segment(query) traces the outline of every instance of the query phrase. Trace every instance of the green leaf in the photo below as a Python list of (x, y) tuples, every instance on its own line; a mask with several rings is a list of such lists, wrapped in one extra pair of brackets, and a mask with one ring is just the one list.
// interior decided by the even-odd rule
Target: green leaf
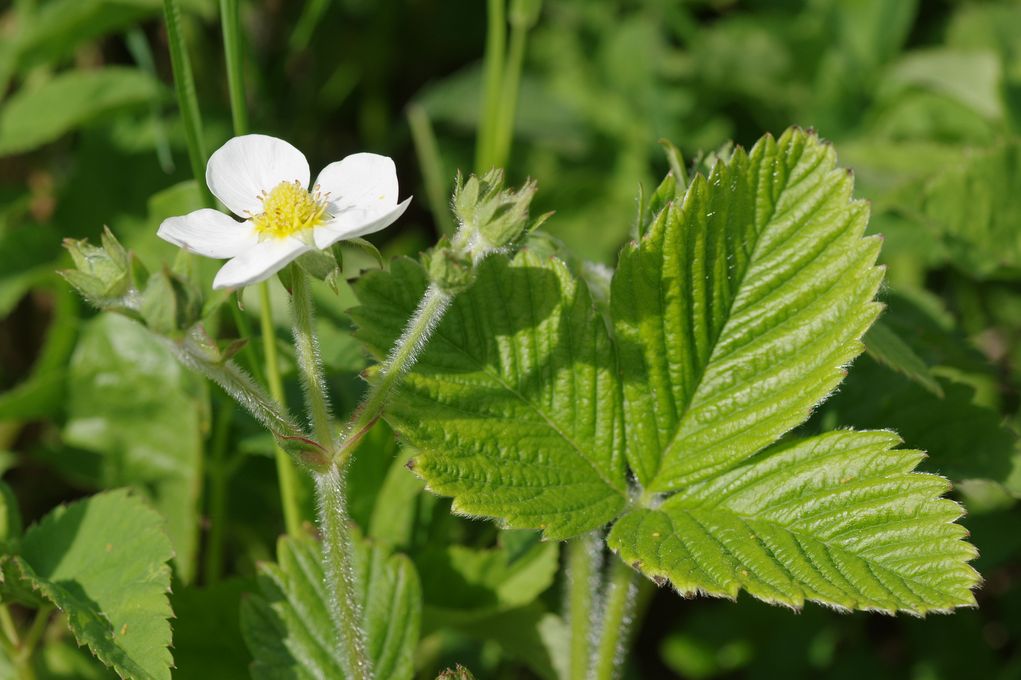
[(806, 599), (843, 609), (866, 609), (892, 613), (900, 610), (920, 614), (976, 604), (971, 591), (980, 577), (966, 562), (978, 553), (963, 539), (968, 531), (954, 522), (963, 512), (956, 503), (939, 497), (950, 487), (944, 478), (912, 472), (924, 453), (892, 449), (901, 440), (891, 432), (837, 432), (779, 445), (727, 473), (691, 486), (671, 497), (656, 509), (638, 509), (627, 514), (613, 527), (607, 542), (621, 557), (655, 579), (668, 579), (682, 595), (699, 593), (734, 598), (742, 588), (761, 600), (800, 608)]
[[(561, 262), (522, 252), (511, 261), (503, 256), (491, 256), (479, 266), (476, 284), (455, 300), (392, 405), (388, 418), (392, 426), (424, 452), (412, 460), (413, 468), (436, 493), (454, 496), (455, 512), (500, 517), (513, 527), (542, 529), (549, 538), (564, 538), (602, 525), (617, 515), (627, 502), (619, 392), (610, 342), (602, 319), (594, 311), (586, 288), (576, 282)], [(361, 280), (357, 293), (363, 306), (350, 312), (359, 326), (358, 336), (380, 355), (386, 352), (415, 308), (427, 284), (423, 270), (409, 260), (397, 260), (389, 273), (373, 273)]]
[(682, 201), (661, 213), (644, 238), (624, 249), (613, 281), (611, 302), (624, 386), (628, 462), (638, 481), (649, 491), (670, 491), (707, 479), (742, 462), (806, 419), (815, 405), (836, 387), (844, 375), (843, 367), (862, 351), (859, 339), (881, 309), (872, 299), (883, 274), (874, 264), (881, 241), (862, 237), (869, 214), (866, 204), (851, 199), (852, 178), (836, 166), (834, 149), (808, 133), (791, 129), (778, 140), (765, 136), (748, 154), (739, 149), (727, 163), (716, 163), (708, 179), (697, 174)]
[(162, 519), (143, 502), (124, 490), (106, 492), (55, 510), (26, 532), (18, 554), (1, 557), (3, 589), (25, 588), (62, 610), (78, 643), (87, 645), (96, 657), (123, 677), (143, 679), (170, 678), (171, 609), (169, 604), (171, 544), (162, 530)]
[(943, 390), (925, 363), (899, 335), (887, 325), (880, 321), (872, 326), (864, 338), (866, 352), (878, 362), (917, 383), (937, 396), (943, 397)]
[(0, 156), (27, 151), (52, 141), (83, 124), (102, 116), (128, 107), (143, 106), (163, 93), (163, 86), (158, 80), (138, 69), (122, 67), (108, 67), (90, 71), (76, 70), (61, 74), (33, 88), (20, 90), (7, 101), (0, 113)]
[[(255, 661), (251, 669), (254, 678), (343, 678), (341, 661), (328, 608), (329, 597), (322, 567), (322, 554), (319, 544), (310, 537), (284, 537), (278, 544), (278, 564), (260, 564), (260, 588), (263, 596), (254, 596), (243, 601), (241, 614), (242, 632)], [(418, 640), (421, 610), (421, 594), (418, 578), (411, 561), (401, 555), (390, 555), (386, 549), (359, 539), (355, 546), (356, 581), (365, 607), (362, 617), (374, 673), (381, 678), (411, 678), (413, 673), (413, 652)]]
[(68, 418), (63, 435), (65, 443), (102, 455), (101, 476), (92, 483), (106, 486), (135, 485), (152, 497), (155, 507), (166, 517), (168, 533), (174, 545), (179, 574), (186, 582), (193, 577), (198, 543), (199, 519), (198, 498), (200, 486), (206, 390), (202, 381), (182, 367), (146, 328), (120, 315), (104, 314), (86, 323), (67, 370)]

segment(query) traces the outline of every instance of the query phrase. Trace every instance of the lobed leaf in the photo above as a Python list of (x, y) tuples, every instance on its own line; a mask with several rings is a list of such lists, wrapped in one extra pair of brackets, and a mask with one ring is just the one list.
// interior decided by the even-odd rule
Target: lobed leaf
[[(429, 490), (454, 497), (455, 512), (503, 518), (510, 527), (542, 529), (549, 538), (564, 538), (605, 524), (622, 510), (627, 501), (619, 394), (612, 351), (605, 325), (593, 309), (587, 289), (573, 279), (562, 262), (521, 252), (513, 260), (493, 255), (480, 265), (476, 283), (453, 303), (391, 407), (389, 422), (424, 452), (412, 460), (414, 471), (427, 480)], [(381, 354), (399, 334), (402, 321), (410, 316), (427, 284), (420, 266), (403, 259), (394, 263), (389, 274), (379, 273), (364, 278), (357, 291), (363, 306), (352, 311), (361, 339)]]
[(24, 601), (26, 592), (61, 609), (78, 644), (86, 644), (95, 656), (119, 675), (143, 680), (170, 678), (171, 609), (169, 604), (171, 544), (162, 530), (163, 519), (139, 499), (123, 489), (100, 494), (55, 510), (26, 532), (18, 553), (0, 558), (2, 591)]
[(727, 473), (692, 486), (670, 497), (659, 508), (630, 511), (614, 525), (607, 542), (623, 559), (654, 579), (668, 579), (682, 595), (699, 593), (734, 598), (742, 587), (758, 599), (799, 608), (808, 599), (838, 608), (920, 613), (976, 604), (971, 591), (980, 578), (966, 562), (977, 556), (974, 547), (962, 540), (968, 532), (954, 521), (964, 512), (956, 503), (939, 497), (950, 487), (942, 477), (911, 472), (924, 455), (917, 451), (891, 449), (901, 440), (893, 433), (838, 431), (777, 446)]

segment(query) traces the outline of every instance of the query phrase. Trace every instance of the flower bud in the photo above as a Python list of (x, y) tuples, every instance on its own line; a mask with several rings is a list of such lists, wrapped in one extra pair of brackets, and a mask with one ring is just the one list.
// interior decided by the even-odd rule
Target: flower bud
[(493, 169), (480, 178), (473, 175), (465, 182), (458, 176), (455, 187), (453, 202), (454, 213), (466, 234), (473, 255), (476, 259), (489, 252), (509, 246), (516, 242), (526, 233), (536, 227), (537, 223), (529, 224), (529, 207), (538, 185), (530, 179), (518, 190), (504, 189), (504, 179), (502, 171)]
[(451, 294), (457, 294), (467, 289), (473, 283), (475, 276), (475, 271), (471, 261), (468, 257), (457, 253), (444, 238), (440, 244), (427, 255), (426, 269), (430, 281), (445, 291)]
[(104, 229), (102, 237), (102, 247), (93, 246), (86, 240), (65, 239), (63, 245), (69, 252), (76, 268), (58, 272), (88, 301), (101, 308), (116, 308), (121, 305), (123, 298), (135, 287), (134, 272), (137, 262), (122, 246), (108, 229)]

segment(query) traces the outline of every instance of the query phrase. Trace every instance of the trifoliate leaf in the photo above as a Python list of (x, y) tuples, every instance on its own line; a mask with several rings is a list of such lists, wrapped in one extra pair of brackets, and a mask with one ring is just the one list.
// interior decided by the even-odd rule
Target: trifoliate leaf
[[(912, 472), (922, 453), (890, 450), (900, 440), (886, 432), (841, 432), (773, 447), (790, 430), (800, 425), (843, 379), (846, 365), (863, 350), (862, 337), (881, 309), (873, 299), (883, 274), (874, 264), (881, 241), (864, 237), (869, 208), (852, 197), (852, 177), (836, 165), (833, 149), (810, 133), (794, 129), (775, 140), (767, 135), (748, 153), (738, 148), (692, 179), (682, 198), (666, 201), (638, 241), (625, 248), (611, 286), (612, 341), (606, 337), (588, 295), (559, 262), (529, 255), (486, 261), (475, 284), (457, 299), (394, 400), (388, 418), (410, 443), (423, 451), (413, 466), (434, 492), (453, 496), (455, 511), (494, 516), (513, 526), (541, 528), (554, 539), (575, 535), (617, 518), (607, 543), (654, 579), (671, 579), (679, 590), (734, 597), (741, 588), (764, 600), (798, 606), (807, 598), (837, 607), (922, 612), (972, 604), (977, 576), (967, 563), (975, 554), (955, 520), (962, 513), (956, 504), (939, 498), (949, 487), (943, 478)], [(359, 290), (361, 337), (379, 355), (387, 351), (426, 286), (420, 268), (400, 262), (390, 272), (367, 278)], [(626, 488), (623, 456), (640, 488)]]
[(61, 609), (77, 642), (88, 646), (93, 654), (122, 677), (142, 680), (170, 678), (171, 609), (169, 603), (171, 545), (162, 528), (162, 517), (124, 489), (100, 494), (55, 510), (26, 532), (17, 555), (1, 557), (3, 590), (21, 599), (17, 591), (26, 590)]
[(869, 213), (866, 204), (851, 200), (852, 178), (836, 166), (833, 148), (809, 134), (793, 129), (777, 140), (766, 136), (748, 153), (738, 149), (727, 163), (716, 163), (708, 179), (696, 175), (682, 201), (661, 213), (644, 238), (624, 249), (613, 283), (611, 304), (624, 384), (628, 463), (641, 485), (657, 493), (682, 488), (735, 466), (808, 418), (813, 407), (836, 387), (844, 375), (843, 367), (863, 350), (859, 339), (881, 309), (872, 300), (883, 274), (874, 264), (881, 241), (862, 237)]
[[(251, 670), (255, 680), (273, 678), (344, 678), (339, 646), (335, 639), (334, 626), (328, 609), (330, 598), (322, 566), (322, 554), (319, 544), (311, 537), (284, 537), (278, 544), (278, 563), (260, 566), (260, 585), (262, 596), (253, 596), (243, 601), (241, 616), (242, 633), (255, 660)], [(398, 679), (412, 677), (414, 648), (418, 641), (421, 610), (421, 593), (417, 575), (410, 561), (402, 555), (390, 555), (385, 548), (361, 539), (355, 542), (355, 581), (365, 607), (362, 620), (375, 677)]]
[(954, 521), (964, 512), (956, 503), (939, 497), (950, 487), (945, 478), (912, 472), (924, 453), (891, 448), (901, 440), (890, 432), (837, 432), (780, 445), (726, 473), (676, 493), (657, 508), (633, 510), (619, 520), (608, 537), (609, 546), (651, 578), (668, 579), (681, 594), (704, 593), (733, 599), (742, 588), (761, 600), (800, 608), (806, 599), (845, 609), (868, 609), (891, 613), (901, 610), (917, 614), (975, 604), (971, 590), (980, 578), (966, 562), (976, 556), (975, 548), (962, 540), (968, 532)]
[[(551, 538), (564, 538), (602, 525), (617, 515), (627, 502), (619, 389), (613, 355), (604, 323), (594, 310), (586, 288), (576, 282), (561, 262), (522, 252), (511, 261), (502, 255), (492, 256), (479, 265), (476, 284), (455, 299), (390, 409), (389, 419), (394, 428), (424, 452), (412, 460), (413, 468), (436, 493), (454, 496), (455, 512), (500, 517), (513, 527), (542, 529)], [(427, 281), (419, 265), (403, 259), (392, 264), (391, 271), (365, 276), (357, 291), (363, 307), (352, 311), (361, 339), (380, 354), (387, 350), (418, 303)]]

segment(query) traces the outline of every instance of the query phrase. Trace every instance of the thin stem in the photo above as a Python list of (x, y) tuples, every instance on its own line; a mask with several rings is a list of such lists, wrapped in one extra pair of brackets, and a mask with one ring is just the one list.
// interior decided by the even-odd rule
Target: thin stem
[(408, 322), (403, 333), (395, 344), (386, 360), (380, 366), (378, 378), (352, 417), (346, 429), (343, 443), (333, 459), (343, 467), (352, 454), (358, 442), (379, 418), (391, 393), (405, 373), (413, 366), (425, 344), (446, 310), (451, 300), (451, 295), (434, 284), (430, 284), (414, 314)]
[[(265, 360), (265, 369), (271, 396), (281, 407), (285, 408), (284, 393), (279, 367), (268, 282), (259, 286), (260, 298), (260, 318)], [(274, 445), (275, 458), (286, 529), (289, 534), (296, 535), (300, 532), (302, 523), (295, 467), (287, 454), (279, 445)]]
[(303, 270), (296, 266), (291, 267), (293, 323), (293, 332), (296, 352), (312, 426), (319, 444), (326, 449), (332, 451), (334, 436), (333, 422), (326, 393), (326, 385), (316, 337), (313, 326), (313, 312), (310, 287), (307, 276)]
[(319, 524), (324, 546), (324, 567), (327, 573), (327, 583), (331, 590), (331, 613), (336, 627), (345, 665), (345, 677), (354, 680), (369, 680), (372, 676), (371, 660), (367, 653), (362, 624), (360, 601), (355, 585), (353, 565), (353, 546), (346, 509), (343, 472), (340, 467), (332, 464), (325, 472), (315, 473), (315, 484), (318, 503)]
[(42, 607), (37, 611), (30, 627), (23, 639), (21, 646), (20, 655), (27, 665), (31, 657), (49, 622), (53, 607), (48, 605)]
[(494, 167), (492, 158), (493, 150), (493, 136), (499, 114), (501, 83), (504, 67), (506, 36), (506, 0), (487, 0), (487, 35), (484, 59), (484, 91), (476, 142), (476, 171), (482, 173)]
[(199, 344), (194, 338), (187, 338), (181, 342), (153, 334), (163, 345), (168, 348), (181, 363), (190, 369), (201, 374), (215, 382), (234, 399), (248, 410), (262, 424), (274, 434), (286, 437), (296, 437), (301, 435), (301, 431), (285, 411), (233, 361), (221, 362), (211, 361), (204, 356)]
[(595, 531), (567, 542), (567, 616), (570, 633), (569, 676), (570, 680), (587, 680), (593, 640), (594, 595), (598, 583), (601, 558), (601, 542)]
[(216, 583), (222, 575), (224, 547), (225, 526), (228, 514), (227, 509), (229, 473), (226, 462), (226, 453), (234, 411), (234, 401), (224, 400), (217, 414), (211, 445), (211, 464), (209, 468), (209, 516), (210, 528), (207, 540), (203, 575), (206, 586)]
[(8, 608), (5, 604), (0, 603), (0, 632), (2, 632), (5, 639), (10, 643), (12, 647), (17, 648), (20, 644), (20, 637), (18, 633), (12, 617)]
[(192, 70), (181, 28), (180, 19), (181, 14), (178, 0), (164, 0), (164, 13), (177, 99), (188, 148), (190, 162), (194, 176), (202, 191), (208, 192), (204, 182), (206, 156), (203, 139), (202, 123)]
[(639, 574), (619, 559), (614, 559), (611, 567), (601, 612), (601, 629), (592, 664), (592, 676), (594, 680), (614, 680), (619, 677), (625, 651), (634, 617), (638, 588)]
[(522, 21), (512, 22), (510, 42), (505, 72), (503, 77), (499, 105), (497, 111), (497, 121), (494, 127), (490, 163), (491, 167), (506, 167), (512, 143), (519, 88), (524, 59), (528, 26)]
[(234, 134), (238, 136), (247, 134), (249, 128), (247, 110), (245, 103), (240, 17), (238, 0), (220, 0), (221, 21), (228, 80), (228, 85)]
[(443, 164), (429, 116), (424, 107), (418, 104), (411, 104), (407, 110), (407, 116), (414, 146), (425, 185), (426, 195), (430, 209), (441, 233), (449, 236), (455, 232), (456, 226), (451, 216), (446, 197), (448, 193)]
[[(162, 170), (169, 174), (173, 172), (175, 166), (163, 118), (162, 105), (162, 97), (159, 93), (150, 100), (150, 115), (153, 125), (154, 144), (156, 148), (157, 159)], [(141, 69), (155, 78), (157, 73), (153, 56), (145, 33), (140, 28), (132, 28), (126, 33), (125, 38), (126, 45), (134, 60)]]
[[(220, 4), (226, 66), (234, 135), (245, 135), (248, 131), (247, 108), (245, 102), (243, 70), (243, 61), (238, 0), (221, 0)], [(272, 320), (272, 308), (268, 281), (259, 285), (260, 305), (260, 321), (264, 352), (266, 380), (272, 397), (282, 409), (286, 410), (286, 404), (277, 355), (276, 340)], [(296, 535), (301, 529), (302, 520), (299, 499), (298, 481), (294, 465), (289, 456), (279, 445), (274, 445), (274, 454), (286, 530), (290, 535)]]

